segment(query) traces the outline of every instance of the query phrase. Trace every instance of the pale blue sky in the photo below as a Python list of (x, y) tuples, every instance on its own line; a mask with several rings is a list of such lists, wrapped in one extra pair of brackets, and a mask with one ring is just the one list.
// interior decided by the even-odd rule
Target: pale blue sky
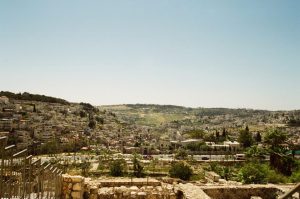
[(95, 105), (107, 104), (140, 103), (170, 104), (194, 107), (238, 107), (268, 109), (300, 109), (300, 0), (256, 0), (251, 1), (237, 0), (125, 0), (86, 0), (0, 0), (0, 90), (19, 92), (25, 91), (59, 97), (75, 102), (89, 102)]

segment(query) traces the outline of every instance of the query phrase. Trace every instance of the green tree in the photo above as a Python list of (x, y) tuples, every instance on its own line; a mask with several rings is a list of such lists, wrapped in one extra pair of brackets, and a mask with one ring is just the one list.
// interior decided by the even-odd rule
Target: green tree
[(113, 161), (112, 161), (110, 165), (110, 174), (115, 177), (119, 177), (124, 175), (125, 161), (124, 159), (118, 159)]
[(202, 147), (206, 144), (203, 142), (198, 142), (196, 143), (195, 142), (187, 144), (186, 148), (191, 151), (201, 151)]
[(238, 140), (243, 147), (246, 148), (250, 147), (253, 143), (254, 141), (252, 135), (249, 130), (248, 126), (245, 126), (247, 127), (243, 130), (240, 130)]
[(89, 171), (91, 168), (91, 163), (86, 161), (83, 161), (80, 165), (80, 167), (82, 171), (82, 175), (86, 177), (87, 176)]
[(170, 176), (174, 178), (179, 178), (183, 180), (189, 180), (192, 175), (193, 175), (193, 171), (191, 167), (187, 164), (181, 161), (181, 162), (172, 163), (171, 167), (169, 171)]
[(292, 157), (288, 156), (287, 153), (288, 149), (283, 145), (287, 142), (287, 138), (288, 138), (286, 133), (277, 128), (278, 129), (271, 129), (265, 133), (264, 141), (268, 146), (268, 147), (270, 154), (270, 166), (274, 168), (281, 173), (285, 175), (289, 176), (292, 174), (292, 170), (295, 165), (295, 163)]
[(255, 184), (259, 184), (266, 183), (267, 179), (268, 172), (268, 168), (264, 165), (255, 163), (248, 163), (241, 168), (238, 175), (241, 181), (246, 184), (254, 183)]
[(278, 149), (279, 148), (283, 148), (280, 145), (284, 144), (287, 140), (287, 134), (284, 132), (278, 129), (270, 129), (265, 133), (264, 142), (270, 146), (268, 147), (274, 150)]
[(187, 159), (188, 155), (186, 151), (187, 150), (185, 150), (181, 148), (180, 148), (175, 155), (176, 160), (177, 159), (182, 159), (180, 160)]
[(231, 176), (232, 172), (230, 168), (231, 167), (225, 166), (223, 167), (222, 168), (221, 173), (220, 173), (222, 178), (226, 179), (224, 180), (229, 180), (229, 179)]
[(144, 176), (143, 167), (138, 159), (137, 155), (135, 154), (132, 161), (133, 161), (133, 172), (134, 176), (139, 178)]
[(204, 137), (205, 133), (202, 129), (193, 129), (195, 130), (191, 130), (186, 133), (192, 137), (190, 138), (199, 139), (200, 139)]
[(96, 121), (92, 119), (92, 121), (91, 119), (88, 125), (91, 129), (94, 129), (96, 126)]
[(87, 115), (85, 111), (81, 110), (79, 114), (81, 118), (88, 116)]
[(255, 141), (259, 143), (260, 141), (261, 143), (262, 139), (260, 132), (257, 132), (255, 136)]
[(227, 132), (225, 128), (223, 128), (222, 135), (223, 138), (226, 138), (227, 136)]
[(258, 161), (264, 159), (266, 154), (267, 154), (267, 151), (266, 150), (262, 148), (257, 146), (258, 145), (255, 145), (250, 147), (246, 150), (245, 155), (246, 153), (246, 158), (251, 161)]

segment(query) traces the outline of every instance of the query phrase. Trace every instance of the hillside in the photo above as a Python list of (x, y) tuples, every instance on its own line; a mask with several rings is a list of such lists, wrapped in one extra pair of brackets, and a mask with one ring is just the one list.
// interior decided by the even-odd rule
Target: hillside
[[(42, 144), (52, 143), (51, 148), (67, 151), (77, 150), (84, 146), (93, 146), (97, 145), (105, 149), (109, 146), (119, 151), (125, 146), (130, 147), (143, 143), (149, 146), (155, 145), (162, 139), (168, 139), (173, 140), (190, 138), (189, 132), (200, 132), (205, 131), (204, 137), (208, 138), (218, 132), (222, 132), (225, 128), (230, 138), (235, 139), (240, 129), (248, 125), (252, 132), (263, 131), (272, 127), (285, 127), (292, 137), (296, 138), (299, 131), (299, 125), (300, 111), (272, 111), (245, 109), (205, 108), (190, 108), (178, 106), (166, 105), (142, 104), (134, 104), (112, 105), (95, 107), (87, 103), (71, 103), (58, 98), (41, 95), (37, 95), (26, 93), (20, 94), (16, 94), (9, 92), (0, 92), (1, 96), (5, 95), (7, 98), (1, 98), (0, 103), (0, 131), (8, 132), (10, 144), (16, 144), (21, 148), (32, 146), (37, 143)], [(44, 153), (48, 153), (49, 145), (45, 145), (41, 149)]]
[(1, 91), (0, 94), (0, 96), (5, 96), (11, 99), (18, 100), (38, 101), (41, 102), (58, 103), (67, 105), (70, 104), (69, 102), (63, 99), (48, 96), (36, 94), (31, 94), (27, 92), (21, 93), (14, 93), (7, 91)]
[(156, 126), (169, 123), (175, 123), (192, 125), (196, 127), (207, 126), (207, 125), (219, 127), (226, 126), (234, 126), (236, 127), (246, 125), (262, 126), (268, 124), (279, 125), (283, 125), (287, 123), (291, 117), (299, 117), (299, 111), (270, 111), (264, 110), (242, 109), (216, 108), (188, 108), (179, 106), (165, 105), (141, 104), (126, 104), (124, 105), (100, 106), (100, 110), (108, 110), (114, 112), (117, 116), (130, 123), (135, 122), (142, 125)]

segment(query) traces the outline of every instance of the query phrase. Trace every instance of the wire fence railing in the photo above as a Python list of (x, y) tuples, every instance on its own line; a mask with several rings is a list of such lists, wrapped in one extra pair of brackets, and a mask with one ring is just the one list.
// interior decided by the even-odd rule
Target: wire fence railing
[(7, 137), (0, 137), (0, 199), (52, 199), (61, 198), (62, 182), (62, 172), (59, 168), (54, 165), (42, 163), (41, 159), (37, 159), (28, 154), (27, 148), (21, 151), (17, 151), (15, 145), (7, 146)]

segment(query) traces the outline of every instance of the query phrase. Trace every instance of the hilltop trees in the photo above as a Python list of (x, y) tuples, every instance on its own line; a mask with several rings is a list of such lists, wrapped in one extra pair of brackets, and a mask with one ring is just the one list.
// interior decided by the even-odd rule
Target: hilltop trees
[(58, 103), (66, 105), (69, 105), (70, 103), (68, 101), (58, 98), (42, 95), (36, 94), (32, 94), (27, 92), (21, 93), (15, 93), (17, 94), (7, 91), (1, 91), (0, 94), (0, 96), (5, 96), (11, 99), (21, 100), (36, 101), (46, 102), (53, 103)]
[(91, 121), (90, 119), (88, 126), (92, 129), (94, 129), (96, 126), (96, 121), (92, 119)]

